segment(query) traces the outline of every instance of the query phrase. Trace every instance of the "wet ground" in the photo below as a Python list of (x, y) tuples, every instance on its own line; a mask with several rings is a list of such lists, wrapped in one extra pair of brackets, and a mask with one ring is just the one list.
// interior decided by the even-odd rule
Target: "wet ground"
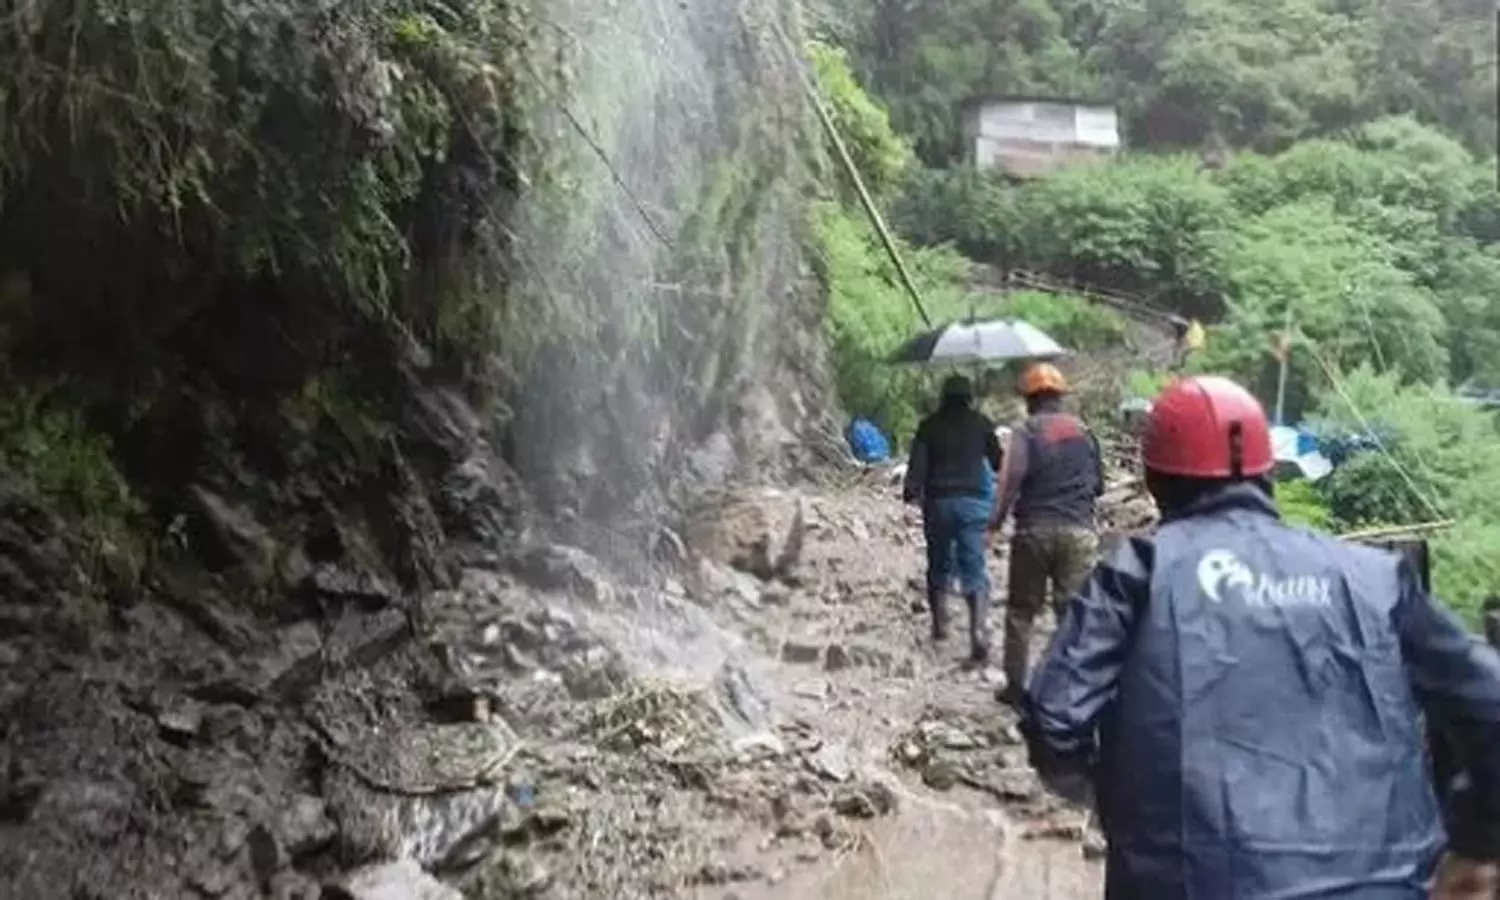
[[(810, 531), (798, 577), (804, 582), (746, 624), (768, 649), (776, 645), (781, 663), (774, 669), (783, 718), (805, 723), (822, 747), (811, 764), (826, 781), (882, 784), (894, 795), (893, 812), (864, 819), (841, 815), (838, 825), (848, 833), (809, 853), (804, 840), (751, 832), (737, 851), (743, 865), (766, 873), (754, 881), (697, 890), (697, 898), (772, 900), (951, 897), (960, 900), (1102, 897), (1102, 868), (1083, 851), (1083, 811), (1064, 808), (1043, 794), (1027, 768), (1010, 712), (993, 699), (1002, 677), (993, 669), (972, 672), (963, 668), (965, 609), (954, 597), (954, 637), (941, 649), (930, 645), (926, 613), (913, 609), (920, 595), (922, 541), (916, 511), (901, 507), (889, 485), (873, 480), (807, 497)], [(990, 561), (997, 597), (1003, 596), (1005, 567), (1001, 550)], [(999, 637), (999, 610), (992, 610), (994, 633)]]

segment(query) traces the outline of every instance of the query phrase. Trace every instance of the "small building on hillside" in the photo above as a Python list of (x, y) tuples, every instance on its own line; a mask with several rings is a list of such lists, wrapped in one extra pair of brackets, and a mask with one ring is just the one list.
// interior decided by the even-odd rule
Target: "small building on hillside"
[(966, 148), (971, 164), (981, 169), (999, 169), (1010, 176), (1023, 179), (1038, 177), (1066, 165), (1094, 161), (1114, 155), (1121, 147), (1118, 112), (1112, 105), (1086, 100), (1055, 98), (982, 98), (966, 104), (963, 113)]

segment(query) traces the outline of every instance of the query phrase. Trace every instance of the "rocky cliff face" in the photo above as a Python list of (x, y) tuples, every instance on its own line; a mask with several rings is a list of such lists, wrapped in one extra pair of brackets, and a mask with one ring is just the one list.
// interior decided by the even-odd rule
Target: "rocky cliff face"
[[(680, 603), (613, 603), (588, 549), (618, 568), (673, 552), (672, 521), (701, 491), (745, 474), (807, 463), (796, 450), (829, 429), (817, 296), (802, 261), (799, 141), (807, 124), (786, 53), (768, 27), (796, 28), (777, 4), (651, 4), (623, 19), (590, 2), (531, 10), (500, 3), (247, 4), (225, 0), (168, 14), (32, 3), (0, 42), (4, 182), (0, 202), (0, 357), (7, 374), (0, 424), (0, 895), (24, 897), (304, 896), (345, 870), (399, 857), (442, 868), (514, 800), (500, 785), (517, 751), (520, 711), (492, 709), (497, 683), (541, 666), (564, 673), (547, 709), (615, 689), (663, 647), (699, 644), (709, 672), (730, 652)], [(548, 616), (581, 597), (594, 605), (596, 623)], [(506, 657), (475, 668), (475, 646)]]

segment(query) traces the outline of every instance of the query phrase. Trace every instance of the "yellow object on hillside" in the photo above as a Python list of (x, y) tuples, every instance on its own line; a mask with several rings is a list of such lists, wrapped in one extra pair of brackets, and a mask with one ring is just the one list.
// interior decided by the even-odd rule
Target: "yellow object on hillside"
[(1204, 347), (1206, 339), (1206, 332), (1202, 325), (1198, 320), (1195, 319), (1190, 322), (1185, 338), (1185, 342), (1186, 348), (1190, 351), (1196, 351), (1200, 350)]

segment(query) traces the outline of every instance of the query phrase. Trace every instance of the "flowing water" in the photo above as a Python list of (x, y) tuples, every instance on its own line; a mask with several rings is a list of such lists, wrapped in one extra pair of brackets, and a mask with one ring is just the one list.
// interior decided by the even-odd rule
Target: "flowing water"
[[(780, 422), (793, 420), (766, 398), (795, 392), (799, 385), (783, 371), (818, 327), (816, 295), (799, 290), (803, 181), (796, 148), (807, 122), (792, 60), (773, 36), (790, 14), (775, 0), (645, 0), (627, 5), (603, 0), (537, 0), (554, 48), (536, 55), (530, 75), (545, 98), (536, 121), (545, 167), (521, 206), (514, 231), (519, 282), (512, 330), (525, 348), (513, 433), (518, 467), (537, 487), (544, 505), (573, 517), (579, 540), (626, 563), (658, 522), (672, 488), (717, 484), (750, 455), (743, 438), (775, 436)], [(529, 327), (544, 319), (555, 323), (546, 342), (528, 343)]]

